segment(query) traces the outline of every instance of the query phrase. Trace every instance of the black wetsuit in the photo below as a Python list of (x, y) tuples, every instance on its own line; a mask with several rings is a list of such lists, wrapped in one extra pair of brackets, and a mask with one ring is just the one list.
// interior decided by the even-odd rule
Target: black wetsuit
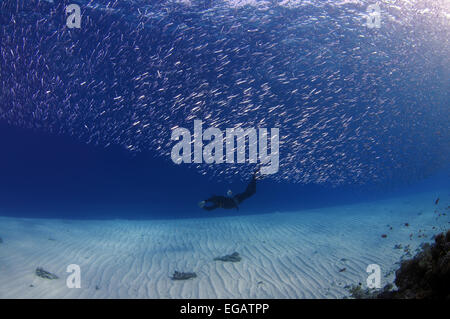
[(211, 203), (211, 205), (209, 206), (204, 205), (203, 209), (210, 211), (219, 208), (230, 209), (235, 208), (239, 210), (238, 205), (246, 199), (252, 196), (256, 191), (256, 178), (255, 174), (252, 178), (245, 191), (234, 196), (230, 197), (215, 195), (205, 200), (205, 203)]

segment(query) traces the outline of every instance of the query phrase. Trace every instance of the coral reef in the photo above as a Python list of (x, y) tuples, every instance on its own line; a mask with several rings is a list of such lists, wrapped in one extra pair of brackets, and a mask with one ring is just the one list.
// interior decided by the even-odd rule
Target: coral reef
[(387, 285), (383, 288), (384, 289), (380, 291), (376, 289), (371, 289), (367, 288), (363, 290), (361, 282), (359, 285), (346, 286), (350, 293), (350, 296), (355, 299), (377, 299), (381, 294), (385, 294), (391, 291), (393, 287), (392, 283)]
[(414, 258), (403, 261), (400, 267), (396, 272), (396, 276), (395, 283), (398, 289), (393, 291), (385, 291), (378, 294), (378, 298), (420, 299), (450, 299), (450, 229), (446, 234), (442, 233), (435, 237), (435, 243), (431, 245), (425, 243), (422, 247), (422, 251), (417, 254)]
[(435, 237), (435, 243), (431, 245), (427, 244), (422, 245), (422, 250), (414, 258), (403, 261), (400, 267), (396, 272), (396, 276), (395, 283), (398, 289), (393, 291), (393, 284), (386, 285), (382, 290), (370, 289), (363, 289), (362, 284), (344, 287), (350, 291), (350, 296), (356, 299), (450, 299), (450, 229), (446, 234), (442, 233)]

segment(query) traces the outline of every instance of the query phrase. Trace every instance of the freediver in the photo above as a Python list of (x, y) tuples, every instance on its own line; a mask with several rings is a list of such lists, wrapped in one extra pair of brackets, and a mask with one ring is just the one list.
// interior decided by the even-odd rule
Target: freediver
[[(213, 210), (218, 208), (231, 209), (235, 208), (239, 210), (239, 204), (256, 193), (256, 180), (260, 178), (255, 171), (252, 178), (244, 192), (237, 194), (233, 196), (232, 191), (228, 189), (227, 196), (214, 195), (207, 199), (199, 202), (199, 207), (209, 211)], [(212, 205), (205, 205), (209, 203)]]

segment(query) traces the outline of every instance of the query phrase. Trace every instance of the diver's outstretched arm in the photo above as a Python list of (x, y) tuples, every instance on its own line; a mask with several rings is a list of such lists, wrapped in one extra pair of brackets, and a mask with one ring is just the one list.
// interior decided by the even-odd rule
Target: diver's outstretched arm
[[(218, 199), (220, 197), (215, 195), (211, 197), (210, 198), (200, 202), (199, 205), (199, 206), (205, 210), (210, 211), (220, 207)], [(209, 206), (207, 206), (205, 205), (209, 202), (213, 204)]]

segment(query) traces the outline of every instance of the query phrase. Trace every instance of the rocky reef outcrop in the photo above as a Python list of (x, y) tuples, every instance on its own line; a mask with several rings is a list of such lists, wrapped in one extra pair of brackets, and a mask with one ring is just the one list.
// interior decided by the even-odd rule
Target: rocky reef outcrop
[(445, 299), (450, 300), (450, 229), (444, 234), (443, 232), (436, 236), (434, 244), (424, 244), (421, 251), (416, 254), (412, 259), (404, 260), (396, 272), (396, 276), (395, 283), (398, 289), (394, 290), (392, 284), (388, 284), (382, 290), (370, 289), (363, 289), (361, 284), (348, 287), (351, 297), (358, 299)]
[(421, 251), (413, 258), (402, 262), (400, 267), (396, 272), (395, 284), (399, 289), (390, 291), (382, 291), (376, 298), (416, 299), (450, 299), (450, 229), (446, 234), (442, 233), (436, 236), (434, 244), (424, 244)]

